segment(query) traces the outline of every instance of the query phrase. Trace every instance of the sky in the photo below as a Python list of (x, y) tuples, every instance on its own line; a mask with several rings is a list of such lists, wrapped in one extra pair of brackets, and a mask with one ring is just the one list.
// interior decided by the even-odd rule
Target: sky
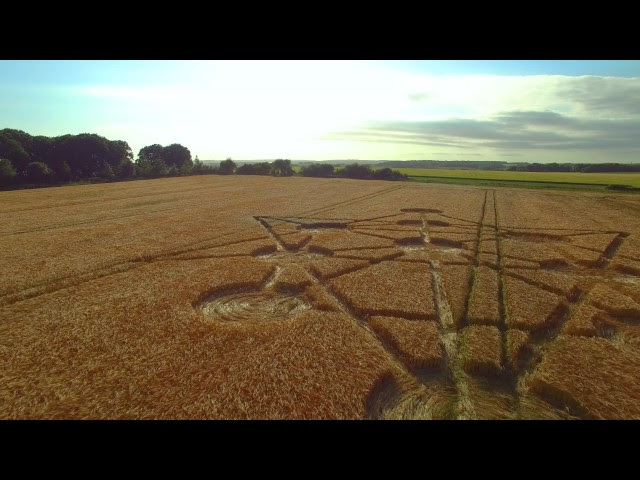
[(202, 160), (218, 160), (230, 157), (236, 160), (288, 158), (294, 160), (352, 159), (357, 160), (494, 160), (514, 162), (638, 162), (640, 149), (640, 61), (551, 60), (547, 61), (474, 60), (470, 61), (349, 61), (345, 60), (273, 61), (43, 61), (0, 61), (0, 128), (15, 128), (33, 135), (57, 136), (67, 134), (96, 133), (109, 139), (128, 141), (135, 156), (144, 145), (181, 143)]

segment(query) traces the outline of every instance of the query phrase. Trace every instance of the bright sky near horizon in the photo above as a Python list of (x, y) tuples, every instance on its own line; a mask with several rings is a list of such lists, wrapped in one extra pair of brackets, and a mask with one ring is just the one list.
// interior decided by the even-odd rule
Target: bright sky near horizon
[(345, 61), (27, 61), (0, 61), (0, 128), (15, 128), (33, 135), (59, 136), (64, 134), (96, 133), (110, 139), (127, 141), (135, 154), (145, 145), (179, 143), (189, 148), (194, 158), (219, 160), (228, 157), (238, 160), (286, 158), (294, 160), (348, 159), (369, 160), (389, 159), (488, 160), (542, 162), (638, 162), (640, 149), (640, 61), (623, 60), (613, 61)]

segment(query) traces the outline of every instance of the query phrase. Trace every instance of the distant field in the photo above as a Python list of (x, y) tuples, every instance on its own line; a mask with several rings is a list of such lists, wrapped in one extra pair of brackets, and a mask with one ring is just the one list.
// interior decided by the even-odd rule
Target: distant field
[(636, 173), (580, 173), (558, 172), (524, 172), (502, 171), (472, 170), (453, 170), (401, 168), (396, 170), (406, 174), (416, 181), (427, 180), (433, 178), (438, 180), (442, 179), (461, 180), (453, 183), (476, 183), (484, 181), (499, 182), (511, 182), (515, 183), (524, 182), (537, 185), (530, 185), (543, 187), (547, 184), (566, 184), (590, 186), (605, 186), (615, 184), (640, 188), (640, 174)]
[(0, 419), (640, 419), (640, 196), (400, 182), (231, 175), (194, 176), (0, 192)]

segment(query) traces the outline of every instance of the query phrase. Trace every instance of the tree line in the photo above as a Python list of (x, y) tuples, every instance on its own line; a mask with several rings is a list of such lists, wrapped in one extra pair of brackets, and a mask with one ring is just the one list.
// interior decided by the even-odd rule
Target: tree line
[(0, 184), (40, 184), (63, 183), (94, 178), (112, 179), (131, 177), (134, 173), (133, 156), (128, 143), (119, 140), (111, 141), (96, 134), (65, 135), (57, 137), (32, 136), (20, 130), (4, 129), (0, 131)]
[(335, 169), (333, 165), (329, 164), (317, 163), (319, 164), (311, 164), (304, 166), (301, 170), (301, 175), (309, 177), (336, 177), (358, 179), (367, 179), (388, 180), (397, 181), (406, 180), (408, 177), (400, 172), (387, 167), (380, 169), (373, 169), (369, 166), (356, 163)]
[[(365, 165), (360, 165), (356, 163), (339, 168), (335, 168), (332, 164), (318, 163), (306, 165), (300, 169), (299, 175), (307, 177), (340, 178), (363, 179), (394, 180), (406, 180), (408, 177), (400, 172), (387, 168), (375, 170)], [(221, 163), (217, 172), (213, 168), (212, 173), (233, 174), (285, 176), (293, 176), (295, 172), (292, 167), (290, 159), (278, 159), (271, 163), (266, 162), (251, 164), (245, 164), (238, 167), (230, 158)]]
[(601, 163), (594, 164), (574, 163), (549, 163), (545, 164), (537, 163), (521, 163), (523, 164), (511, 165), (506, 168), (507, 171), (540, 172), (569, 172), (592, 173), (611, 173), (616, 172), (621, 173), (636, 172), (640, 172), (640, 164)]
[[(230, 157), (216, 166), (208, 165), (198, 159), (193, 160), (189, 149), (179, 144), (164, 146), (157, 144), (142, 147), (134, 163), (133, 153), (127, 142), (119, 140), (109, 140), (96, 134), (63, 135), (58, 137), (32, 136), (22, 131), (8, 128), (0, 130), (0, 186), (36, 186), (86, 181), (107, 181), (187, 175), (217, 174), (222, 175), (268, 175), (281, 177), (292, 176), (296, 174), (289, 159), (278, 159), (272, 162), (237, 165)], [(355, 164), (339, 169), (327, 164), (311, 164), (302, 168), (300, 175), (311, 177), (339, 177), (365, 179), (404, 180), (407, 176), (387, 168), (373, 171), (369, 166)]]

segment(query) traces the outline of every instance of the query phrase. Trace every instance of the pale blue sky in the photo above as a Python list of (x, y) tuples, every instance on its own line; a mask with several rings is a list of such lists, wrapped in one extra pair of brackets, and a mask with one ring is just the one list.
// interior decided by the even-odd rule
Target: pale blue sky
[(0, 128), (17, 128), (34, 135), (54, 136), (87, 132), (127, 141), (136, 155), (144, 145), (182, 143), (202, 159), (267, 159), (281, 157), (295, 159), (467, 159), (529, 161), (638, 161), (640, 117), (640, 61), (472, 61), (0, 61)]

